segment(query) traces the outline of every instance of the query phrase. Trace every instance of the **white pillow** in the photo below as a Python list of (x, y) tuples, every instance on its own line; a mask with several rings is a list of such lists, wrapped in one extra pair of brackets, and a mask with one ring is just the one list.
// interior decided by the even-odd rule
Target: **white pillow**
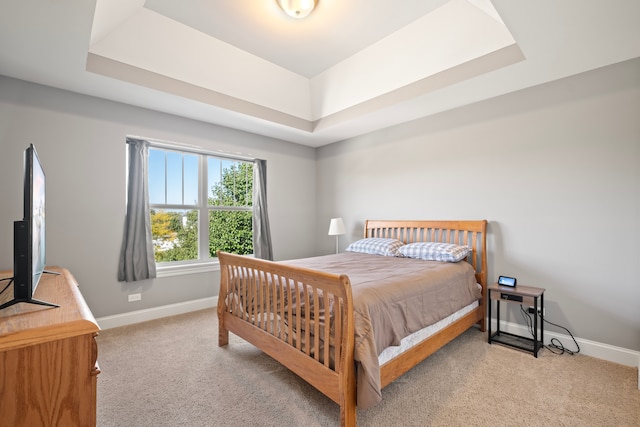
[(399, 248), (399, 253), (405, 257), (436, 261), (453, 262), (457, 262), (467, 257), (470, 251), (470, 247), (447, 243), (433, 242), (418, 242), (405, 245)]
[(350, 244), (346, 249), (346, 251), (388, 256), (401, 256), (397, 249), (403, 246), (403, 242), (397, 239), (383, 238), (365, 238)]

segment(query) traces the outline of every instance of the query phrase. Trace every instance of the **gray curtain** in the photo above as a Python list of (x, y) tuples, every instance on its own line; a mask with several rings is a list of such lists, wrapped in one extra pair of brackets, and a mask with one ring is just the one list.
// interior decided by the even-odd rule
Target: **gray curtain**
[(254, 161), (253, 172), (253, 235), (254, 257), (269, 260), (273, 260), (272, 246), (267, 208), (266, 185), (266, 161), (258, 159)]
[(148, 151), (149, 143), (144, 140), (127, 138), (129, 163), (128, 172), (127, 206), (124, 233), (118, 268), (118, 281), (137, 281), (156, 277), (156, 268), (153, 250), (149, 206), (148, 181)]

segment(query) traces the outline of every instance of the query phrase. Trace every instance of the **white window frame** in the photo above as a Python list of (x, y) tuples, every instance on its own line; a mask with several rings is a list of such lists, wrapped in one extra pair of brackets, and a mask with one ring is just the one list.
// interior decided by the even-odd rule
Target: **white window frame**
[(235, 210), (253, 211), (253, 206), (246, 208), (209, 206), (207, 202), (208, 198), (208, 168), (207, 159), (211, 157), (242, 162), (254, 162), (255, 158), (238, 155), (229, 155), (213, 151), (203, 150), (191, 147), (186, 147), (180, 144), (148, 140), (150, 149), (178, 152), (177, 153), (198, 155), (198, 205), (156, 204), (149, 202), (149, 209), (165, 209), (198, 210), (198, 260), (175, 261), (164, 263), (156, 263), (157, 277), (168, 277), (172, 276), (216, 271), (220, 270), (218, 259), (209, 256), (208, 227), (209, 211), (216, 210), (230, 211)]

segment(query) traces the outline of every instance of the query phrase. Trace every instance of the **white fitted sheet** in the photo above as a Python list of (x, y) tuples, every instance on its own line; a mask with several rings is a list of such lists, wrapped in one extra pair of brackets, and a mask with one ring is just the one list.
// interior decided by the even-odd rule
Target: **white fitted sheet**
[(402, 339), (399, 346), (392, 346), (388, 347), (379, 354), (378, 359), (380, 366), (433, 335), (467, 314), (477, 307), (479, 304), (478, 300), (473, 302), (454, 313), (432, 325), (417, 331), (410, 335)]

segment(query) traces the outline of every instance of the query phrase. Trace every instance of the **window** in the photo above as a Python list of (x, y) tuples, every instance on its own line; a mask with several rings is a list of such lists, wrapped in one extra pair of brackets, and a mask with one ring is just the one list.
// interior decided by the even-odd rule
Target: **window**
[(148, 162), (149, 198), (154, 255), (159, 266), (167, 266), (211, 261), (216, 255), (217, 249), (244, 255), (253, 253), (252, 210), (253, 162), (187, 151), (181, 151), (150, 146)]

